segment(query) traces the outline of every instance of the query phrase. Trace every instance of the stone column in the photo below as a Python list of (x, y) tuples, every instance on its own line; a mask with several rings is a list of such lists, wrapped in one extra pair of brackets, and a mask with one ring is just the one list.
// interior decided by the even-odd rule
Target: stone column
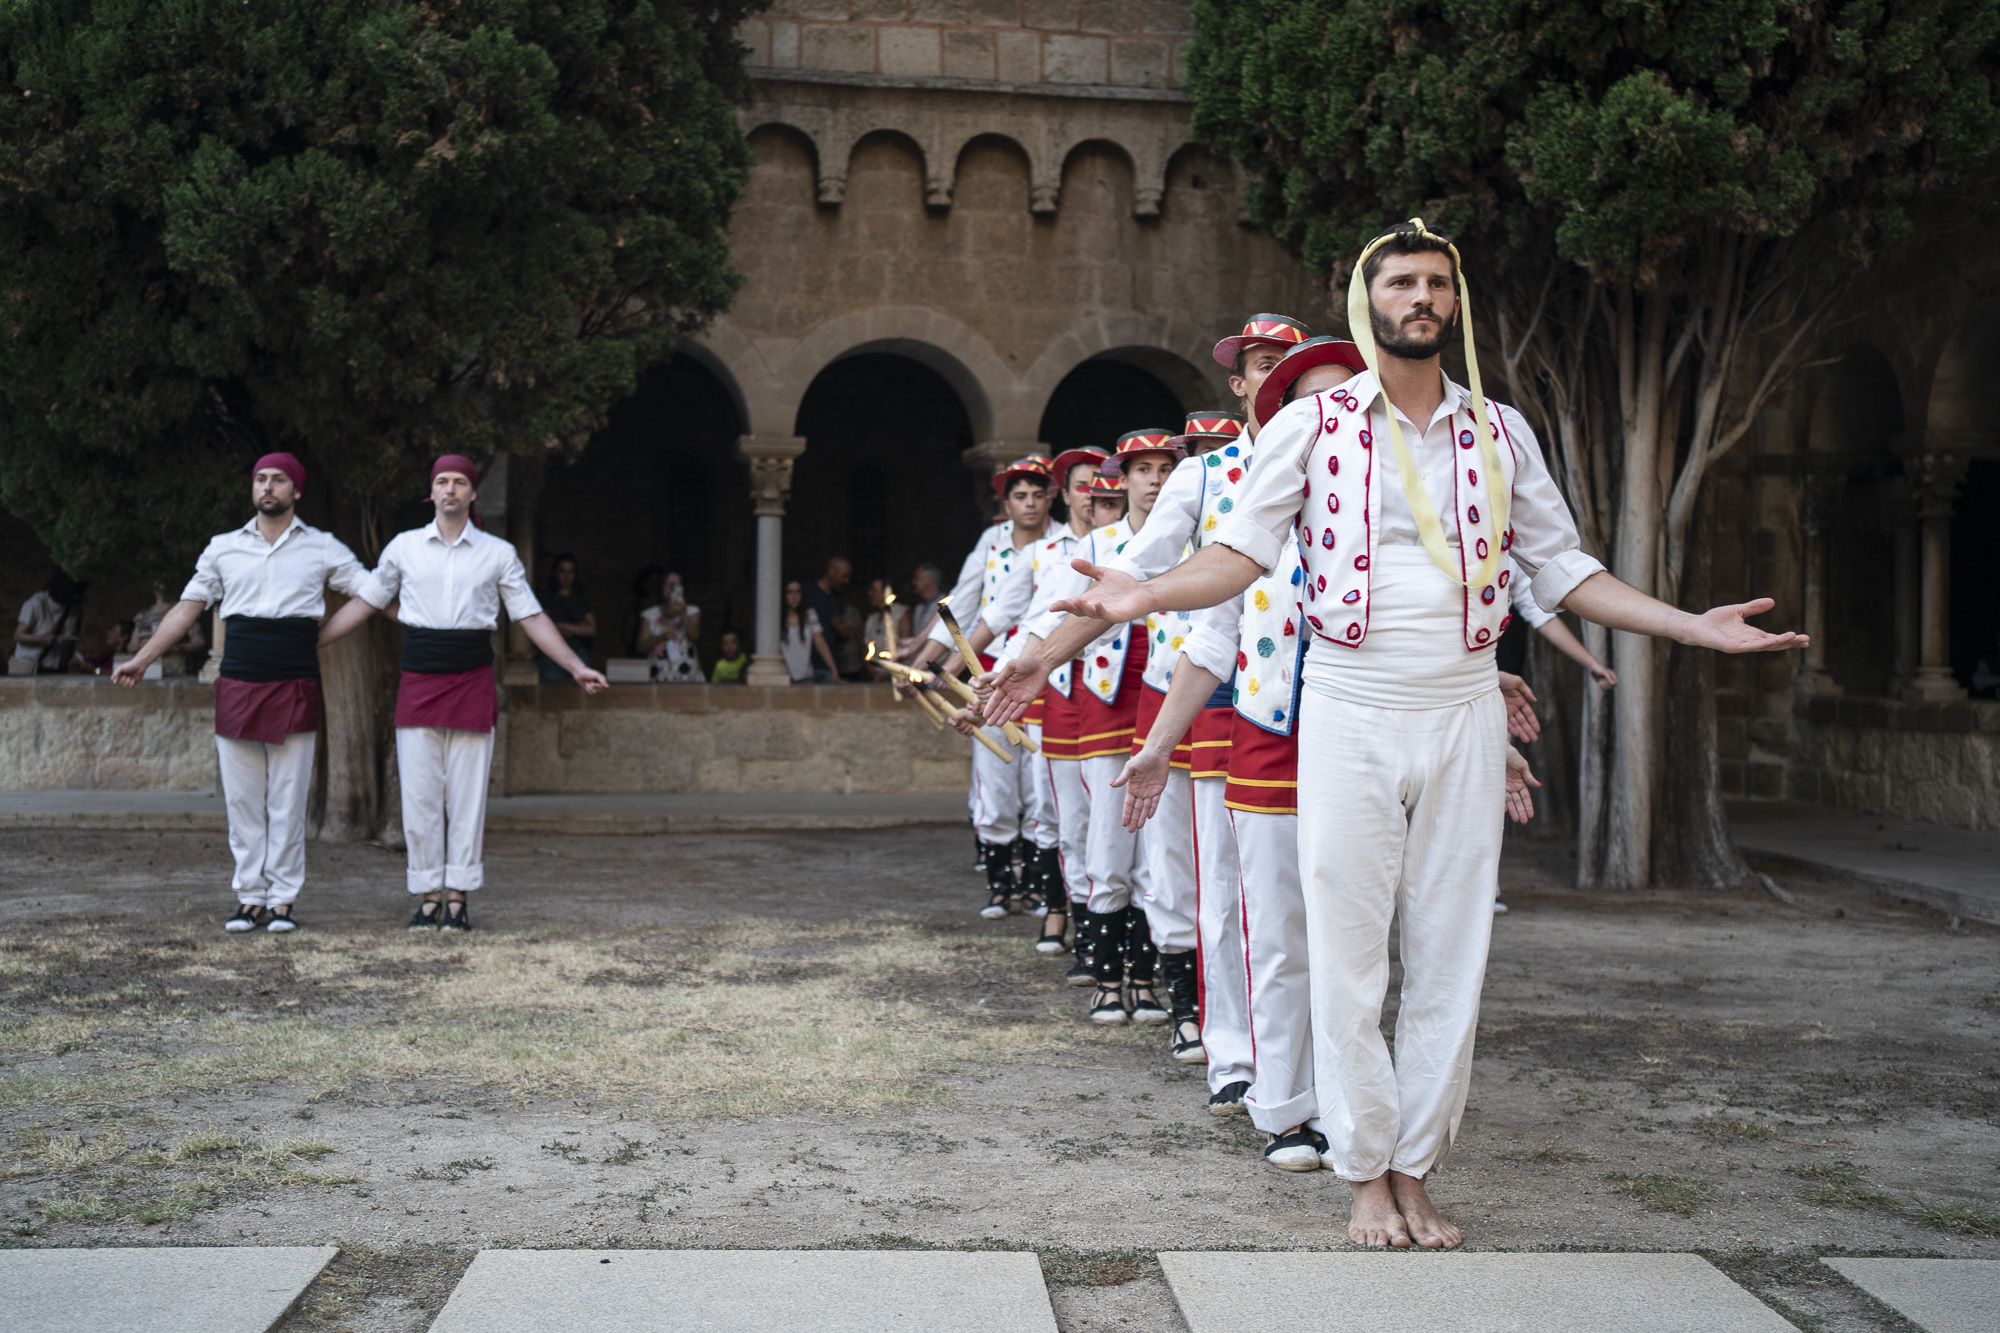
[(1893, 532), (1893, 605), (1894, 647), (1892, 689), (1899, 693), (1913, 683), (1919, 656), (1921, 585), (1921, 564), (1918, 526), (1911, 498), (1906, 489), (1898, 485), (1890, 504), (1885, 506), (1887, 513), (1883, 528)]
[(1845, 475), (1824, 466), (1806, 473), (1801, 514), (1804, 529), (1803, 614), (1805, 632), (1810, 636), (1802, 667), (1794, 682), (1795, 696), (1801, 699), (1835, 695), (1840, 692), (1827, 669), (1826, 660), (1828, 553), (1827, 535), (1834, 526), (1845, 485)]
[(1921, 625), (1918, 668), (1905, 696), (1913, 702), (1949, 702), (1964, 698), (1964, 692), (1952, 675), (1949, 666), (1949, 591), (1950, 521), (1968, 462), (1963, 455), (1928, 450), (1908, 457), (1905, 464), (1921, 526)]
[(755, 654), (746, 674), (746, 684), (762, 686), (786, 686), (790, 678), (781, 653), (782, 631), (782, 525), (794, 462), (803, 452), (807, 442), (800, 437), (746, 435), (739, 438), (739, 451), (750, 465), (752, 498), (757, 521)]

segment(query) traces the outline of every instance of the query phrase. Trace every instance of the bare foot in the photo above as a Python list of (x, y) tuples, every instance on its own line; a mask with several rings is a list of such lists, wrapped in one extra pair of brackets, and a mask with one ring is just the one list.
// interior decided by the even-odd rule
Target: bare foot
[(1389, 1178), (1385, 1176), (1366, 1182), (1349, 1182), (1352, 1196), (1348, 1238), (1354, 1244), (1371, 1247), (1409, 1248), (1412, 1244), (1410, 1233), (1389, 1185)]
[(1421, 1179), (1402, 1173), (1391, 1171), (1385, 1177), (1394, 1200), (1417, 1246), (1432, 1249), (1449, 1249), (1458, 1247), (1463, 1241), (1463, 1232), (1443, 1217), (1432, 1203)]

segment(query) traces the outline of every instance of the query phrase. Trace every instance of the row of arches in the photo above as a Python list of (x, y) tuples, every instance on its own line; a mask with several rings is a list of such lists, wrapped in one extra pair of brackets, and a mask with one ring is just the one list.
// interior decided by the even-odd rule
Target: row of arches
[(1206, 184), (1235, 196), (1234, 168), (1184, 137), (1184, 125), (1139, 123), (1113, 128), (1095, 122), (1077, 123), (1064, 118), (1037, 118), (1021, 136), (928, 116), (885, 125), (879, 116), (861, 118), (807, 107), (789, 106), (746, 113), (743, 127), (751, 140), (781, 138), (796, 142), (812, 159), (817, 203), (835, 209), (846, 203), (851, 163), (872, 142), (892, 141), (907, 146), (919, 161), (925, 206), (938, 211), (953, 207), (961, 168), (970, 153), (1003, 153), (1021, 162), (1026, 182), (1024, 204), (1033, 215), (1048, 216), (1058, 212), (1069, 172), (1081, 154), (1104, 154), (1120, 160), (1132, 178), (1130, 210), (1138, 218), (1160, 217), (1171, 177), (1198, 160)]
[[(1086, 443), (1110, 444), (1120, 433), (1143, 426), (1178, 427), (1186, 411), (1223, 402), (1226, 391), (1178, 353), (1148, 342), (1122, 342), (1111, 327), (1081, 331), (1069, 346), (1072, 361), (1027, 379), (1042, 396), (1031, 423), (1019, 426), (1026, 387), (1006, 375), (997, 390), (987, 379), (1005, 368), (952, 341), (897, 334), (853, 337), (842, 346), (831, 329), (800, 340), (797, 394), (774, 395), (772, 379), (745, 379), (717, 346), (743, 353), (715, 328), (651, 371), (577, 459), (548, 467), (536, 501), (534, 545), (545, 565), (558, 553), (575, 557), (600, 628), (599, 658), (625, 653), (643, 599), (637, 576), (648, 569), (677, 571), (703, 614), (704, 661), (712, 656), (724, 629), (736, 628), (749, 643), (756, 605), (756, 546), (748, 467), (736, 445), (745, 434), (800, 438), (783, 526), (783, 577), (816, 578), (832, 554), (850, 557), (859, 589), (878, 576), (902, 590), (920, 561), (944, 565), (947, 579), (993, 511), (985, 460)], [(1004, 422), (1019, 433), (995, 436)]]

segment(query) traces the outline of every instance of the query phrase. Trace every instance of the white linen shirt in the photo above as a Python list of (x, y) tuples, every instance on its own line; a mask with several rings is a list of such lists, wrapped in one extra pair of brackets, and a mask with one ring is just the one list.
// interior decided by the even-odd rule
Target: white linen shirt
[[(1532, 598), (1543, 608), (1557, 609), (1578, 584), (1605, 567), (1580, 549), (1574, 520), (1548, 470), (1534, 433), (1514, 408), (1489, 400), (1517, 454), (1509, 519), (1515, 535), (1509, 554), (1533, 583)], [(1267, 571), (1278, 561), (1283, 536), (1299, 516), (1305, 489), (1305, 472), (1318, 436), (1319, 417), (1305, 399), (1282, 410), (1261, 430), (1256, 444), (1255, 463), (1235, 510), (1220, 526), (1213, 539), (1251, 558)], [(1381, 446), (1376, 472), (1380, 501), (1379, 545), (1420, 545), (1415, 520), (1388, 445), (1386, 401), (1372, 372), (1362, 372), (1341, 387), (1366, 409), (1370, 431)], [(1470, 393), (1446, 376), (1442, 401), (1422, 433), (1398, 410), (1416, 470), (1431, 496), (1451, 496), (1456, 455), (1453, 414), (1470, 411)], [(1446, 520), (1444, 530), (1448, 545), (1458, 544), (1456, 525)]]
[(304, 523), (295, 516), (276, 542), (265, 541), (254, 517), (241, 528), (212, 537), (198, 559), (194, 575), (181, 593), (181, 600), (218, 606), (221, 617), (244, 616), (263, 619), (320, 618), (325, 614), (325, 587), (329, 584), (346, 596), (358, 596), (368, 576), (351, 549), (332, 535)]
[(541, 613), (541, 606), (527, 583), (524, 568), (513, 546), (468, 522), (456, 542), (446, 543), (434, 521), (425, 527), (397, 534), (384, 549), (379, 563), (358, 595), (379, 610), (400, 599), (400, 622), (421, 628), (497, 630), (498, 612), (503, 601), (509, 618), (517, 622)]

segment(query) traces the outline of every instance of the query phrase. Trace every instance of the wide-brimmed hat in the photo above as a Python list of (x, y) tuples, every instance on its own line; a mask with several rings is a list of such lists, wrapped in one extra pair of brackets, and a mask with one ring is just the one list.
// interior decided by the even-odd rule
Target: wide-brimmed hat
[(1052, 460), (1049, 470), (1053, 485), (1060, 489), (1066, 488), (1068, 475), (1077, 466), (1088, 465), (1094, 468), (1101, 467), (1110, 455), (1109, 451), (1099, 446), (1079, 446), (1062, 451)]
[(1121, 476), (1102, 470), (1091, 479), (1091, 495), (1093, 500), (1108, 498), (1124, 499), (1126, 495), (1125, 483)]
[(996, 470), (991, 480), (996, 496), (1004, 496), (1015, 480), (1023, 478), (1040, 482), (1046, 486), (1052, 485), (1052, 478), (1046, 458), (1039, 455), (1028, 455)]
[(1248, 346), (1271, 345), (1282, 349), (1298, 345), (1311, 337), (1309, 328), (1301, 322), (1288, 316), (1271, 313), (1260, 313), (1251, 316), (1244, 324), (1240, 333), (1222, 339), (1215, 344), (1212, 355), (1217, 364), (1233, 369), (1237, 358)]
[(1188, 412), (1181, 434), (1171, 437), (1167, 443), (1183, 451), (1184, 456), (1198, 452), (1197, 444), (1209, 442), (1226, 443), (1240, 438), (1246, 426), (1245, 418), (1240, 412), (1224, 409), (1206, 409)]
[(1358, 374), (1366, 370), (1367, 366), (1357, 343), (1332, 336), (1320, 336), (1309, 339), (1286, 354), (1259, 387), (1255, 401), (1256, 414), (1260, 422), (1269, 422), (1283, 404), (1285, 394), (1301, 375), (1315, 367), (1333, 364), (1345, 366)]
[(1120, 436), (1112, 455), (1102, 466), (1101, 471), (1113, 477), (1121, 476), (1125, 461), (1132, 456), (1151, 453), (1165, 454), (1177, 460), (1186, 457), (1185, 449), (1173, 442), (1175, 438), (1169, 429), (1150, 427), (1128, 432)]

